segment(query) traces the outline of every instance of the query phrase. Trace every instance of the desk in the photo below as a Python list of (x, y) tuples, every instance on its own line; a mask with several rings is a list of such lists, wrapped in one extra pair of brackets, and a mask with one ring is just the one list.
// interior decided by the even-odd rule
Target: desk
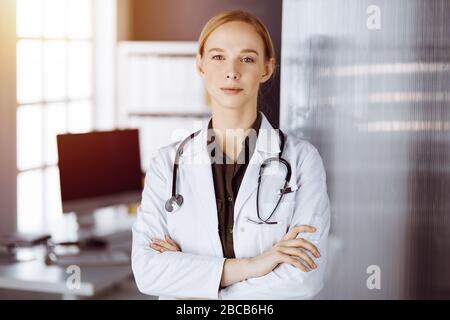
[[(23, 255), (31, 255), (35, 258), (31, 260), (7, 264), (0, 264), (0, 289), (32, 291), (46, 293), (61, 294), (63, 299), (76, 299), (86, 297), (92, 297), (106, 289), (118, 284), (127, 279), (132, 275), (131, 265), (109, 266), (84, 266), (80, 267), (80, 284), (79, 289), (72, 289), (67, 285), (67, 281), (74, 273), (68, 273), (66, 268), (61, 266), (47, 266), (44, 261), (46, 250), (44, 246), (18, 249), (18, 254)], [(127, 249), (131, 252), (131, 225), (134, 219), (130, 219), (125, 223), (122, 219), (120, 227), (115, 229), (109, 227), (109, 233), (104, 229), (100, 232), (110, 243), (110, 249)]]

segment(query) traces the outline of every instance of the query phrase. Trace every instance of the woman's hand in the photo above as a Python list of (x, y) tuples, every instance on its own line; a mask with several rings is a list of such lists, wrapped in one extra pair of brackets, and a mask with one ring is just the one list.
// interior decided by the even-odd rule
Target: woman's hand
[(316, 228), (306, 225), (301, 225), (295, 227), (286, 234), (280, 241), (267, 251), (260, 255), (250, 259), (251, 268), (253, 277), (260, 277), (269, 273), (279, 264), (284, 262), (292, 265), (305, 272), (311, 271), (306, 266), (312, 269), (318, 268), (310, 256), (306, 251), (308, 251), (317, 258), (319, 258), (320, 254), (317, 248), (310, 242), (302, 238), (296, 239), (299, 232), (308, 232), (312, 233), (316, 231)]
[(180, 247), (178, 245), (170, 236), (166, 235), (165, 236), (165, 241), (157, 239), (152, 239), (152, 241), (149, 246), (153, 249), (158, 251), (162, 253), (163, 252), (170, 251), (174, 252), (181, 251)]

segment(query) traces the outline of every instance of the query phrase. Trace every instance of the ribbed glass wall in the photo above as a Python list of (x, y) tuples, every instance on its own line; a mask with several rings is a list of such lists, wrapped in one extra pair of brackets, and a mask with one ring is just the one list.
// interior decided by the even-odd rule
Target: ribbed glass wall
[(321, 298), (365, 299), (450, 298), (450, 20), (450, 1), (400, 0), (371, 1), (361, 0), (283, 0), (280, 127), (308, 140), (317, 147), (324, 160), (331, 204), (332, 226), (330, 231), (328, 272), (324, 290), (320, 294)]

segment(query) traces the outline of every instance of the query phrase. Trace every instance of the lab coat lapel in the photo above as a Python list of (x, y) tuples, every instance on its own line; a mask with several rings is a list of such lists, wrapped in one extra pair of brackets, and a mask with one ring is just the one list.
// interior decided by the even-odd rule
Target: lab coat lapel
[(264, 160), (263, 156), (265, 156), (258, 151), (256, 149), (251, 158), (246, 170), (237, 195), (235, 204), (234, 209), (234, 221), (237, 221), (237, 219), (243, 206), (247, 200), (255, 191), (257, 187), (257, 182), (259, 174), (260, 166)]
[(197, 204), (195, 207), (199, 208), (200, 212), (199, 216), (205, 223), (205, 231), (210, 232), (211, 243), (217, 256), (223, 256), (222, 248), (219, 234), (218, 233), (218, 217), (215, 193), (211, 165), (211, 163), (206, 146), (207, 130), (207, 124), (198, 135), (186, 149), (183, 153), (181, 166), (189, 169), (185, 171), (189, 176), (184, 179), (189, 185), (189, 190), (193, 190), (191, 196), (196, 200)]
[(262, 163), (267, 159), (271, 157), (277, 156), (280, 150), (278, 132), (272, 127), (262, 112), (262, 119), (257, 141), (255, 147), (255, 151), (252, 156), (246, 170), (237, 195), (234, 210), (234, 221), (238, 221), (237, 220), (245, 203), (257, 189), (258, 183), (259, 171)]

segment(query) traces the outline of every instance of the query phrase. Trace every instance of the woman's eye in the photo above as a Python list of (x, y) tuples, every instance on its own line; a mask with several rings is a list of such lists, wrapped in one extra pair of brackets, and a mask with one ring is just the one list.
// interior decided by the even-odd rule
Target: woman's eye
[(254, 61), (254, 59), (249, 57), (245, 57), (244, 59), (243, 57), (243, 61), (249, 63), (253, 63)]
[(223, 60), (224, 57), (221, 55), (216, 55), (211, 58), (214, 60)]

